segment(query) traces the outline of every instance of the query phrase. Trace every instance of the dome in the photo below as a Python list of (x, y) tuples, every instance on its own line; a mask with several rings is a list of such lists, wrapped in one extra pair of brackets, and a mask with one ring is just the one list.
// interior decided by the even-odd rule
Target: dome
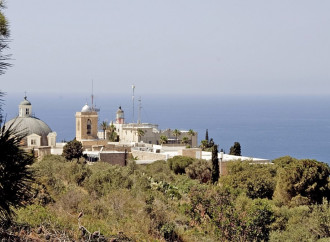
[(47, 144), (47, 135), (53, 131), (50, 128), (46, 123), (39, 119), (34, 117), (18, 117), (13, 119), (12, 119), (5, 124), (6, 128), (8, 128), (12, 125), (13, 128), (17, 129), (17, 131), (21, 131), (26, 132), (26, 135), (35, 134), (41, 136), (41, 143), (43, 144)]
[(25, 95), (24, 100), (19, 104), (22, 105), (30, 105), (32, 104), (28, 101), (26, 96)]
[(92, 112), (92, 111), (91, 107), (86, 104), (85, 104), (81, 111), (82, 112)]

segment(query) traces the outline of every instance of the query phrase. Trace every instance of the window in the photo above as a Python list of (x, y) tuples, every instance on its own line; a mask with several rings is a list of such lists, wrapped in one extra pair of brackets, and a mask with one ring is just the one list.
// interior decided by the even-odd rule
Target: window
[(91, 133), (91, 121), (89, 118), (87, 121), (87, 135), (90, 135)]
[(26, 113), (28, 116), (29, 112), (29, 109), (27, 107), (26, 109)]
[(31, 145), (36, 145), (36, 140), (35, 139), (31, 139)]

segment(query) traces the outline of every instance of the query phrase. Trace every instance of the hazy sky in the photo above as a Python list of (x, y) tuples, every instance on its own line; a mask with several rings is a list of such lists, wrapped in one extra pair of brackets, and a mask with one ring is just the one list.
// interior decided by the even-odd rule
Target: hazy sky
[(55, 1), (35, 0), (7, 0), (7, 8), (4, 13), (10, 21), (11, 40), (9, 53), (13, 55), (13, 67), (0, 77), (1, 89), (6, 92), (55, 93), (89, 93), (94, 79), (94, 93), (130, 93), (132, 84), (136, 84), (136, 91), (141, 94), (147, 93), (164, 94), (214, 94), (235, 93), (248, 95), (259, 94), (310, 94), (315, 95), (330, 94), (330, 0), (313, 1), (309, 0), (226, 0), (148, 0), (100, 0), (96, 1), (76, 0), (59, 0)]

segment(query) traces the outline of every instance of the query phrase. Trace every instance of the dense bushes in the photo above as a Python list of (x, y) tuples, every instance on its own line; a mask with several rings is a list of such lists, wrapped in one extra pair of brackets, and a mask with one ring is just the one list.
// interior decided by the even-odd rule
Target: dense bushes
[(265, 165), (255, 164), (251, 164), (247, 161), (243, 162), (239, 161), (235, 161), (231, 162), (228, 162), (227, 167), (228, 171), (228, 175), (221, 177), (220, 181), (223, 185), (228, 186), (241, 190), (246, 193), (247, 196), (253, 199), (258, 198), (266, 198), (271, 199), (273, 195), (276, 184), (276, 169), (273, 164)]
[(185, 173), (185, 168), (187, 167), (195, 161), (195, 159), (193, 158), (182, 156), (175, 156), (175, 157), (168, 159), (167, 163), (168, 163), (169, 168), (176, 174), (181, 174)]
[(274, 198), (278, 203), (291, 206), (315, 203), (321, 203), (323, 198), (326, 197), (329, 201), (330, 197), (330, 181), (329, 177), (330, 173), (330, 169), (328, 165), (314, 160), (303, 159), (301, 160), (292, 159), (288, 157), (280, 158), (274, 161), (278, 168), (277, 184), (275, 191)]
[(200, 181), (202, 183), (206, 183), (210, 181), (212, 176), (212, 169), (210, 164), (211, 163), (204, 160), (197, 160), (185, 168), (185, 173), (192, 179), (196, 179)]
[[(112, 166), (106, 163), (98, 162), (91, 165), (68, 162), (63, 157), (49, 156), (42, 161), (35, 163), (32, 168), (36, 171), (38, 186), (34, 204), (18, 211), (17, 222), (35, 228), (41, 226), (48, 231), (54, 231), (58, 234), (64, 233), (74, 240), (79, 240), (83, 238), (77, 229), (79, 212), (84, 212), (78, 222), (91, 232), (100, 231), (108, 240), (112, 238), (141, 241), (279, 241), (300, 241), (309, 240), (314, 241), (320, 238), (330, 238), (329, 231), (330, 212), (328, 200), (324, 199), (322, 203), (305, 205), (293, 204), (291, 199), (290, 206), (282, 206), (281, 202), (271, 200), (277, 182), (281, 181), (279, 175), (284, 176), (286, 167), (294, 171), (296, 165), (303, 171), (305, 168), (320, 171), (320, 179), (327, 166), (309, 161), (298, 163), (295, 159), (286, 157), (276, 160), (275, 165), (252, 165), (247, 162), (233, 162), (229, 164), (229, 174), (221, 178), (218, 186), (208, 182), (211, 175), (210, 162), (180, 157), (170, 161), (171, 165), (162, 160), (148, 165), (137, 165), (133, 162), (126, 167)], [(313, 180), (313, 172), (306, 178), (302, 172), (296, 175), (295, 185)], [(311, 190), (311, 195), (306, 197), (311, 198), (316, 190)], [(184, 167), (186, 175), (181, 172)]]

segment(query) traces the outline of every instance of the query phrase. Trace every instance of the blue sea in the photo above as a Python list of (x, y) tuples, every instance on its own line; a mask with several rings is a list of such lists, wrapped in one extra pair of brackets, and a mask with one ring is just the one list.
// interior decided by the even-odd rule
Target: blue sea
[[(198, 132), (198, 141), (205, 138), (206, 129), (208, 129), (209, 137), (214, 139), (214, 142), (227, 153), (235, 141), (241, 143), (242, 155), (253, 157), (272, 159), (287, 155), (301, 159), (307, 158), (330, 163), (330, 97), (301, 96), (207, 96), (171, 95), (167, 96), (143, 95), (141, 99), (141, 121), (150, 123), (159, 124), (159, 129), (178, 129), (187, 130), (192, 129)], [(33, 112), (35, 116), (46, 122), (57, 135), (57, 142), (64, 140), (68, 141), (73, 139), (75, 135), (75, 112), (80, 111), (86, 102), (91, 103), (90, 95), (48, 94), (31, 94), (27, 96), (33, 107)], [(95, 95), (94, 102), (100, 110), (99, 115), (99, 122), (115, 120), (115, 113), (120, 105), (125, 112), (125, 116), (127, 123), (138, 119), (139, 107), (138, 97), (135, 97), (133, 117), (133, 104), (131, 95), (127, 93), (122, 95), (114, 94), (104, 95)], [(4, 99), (3, 112), (8, 120), (18, 115), (18, 105), (23, 99), (23, 95), (7, 93)]]

